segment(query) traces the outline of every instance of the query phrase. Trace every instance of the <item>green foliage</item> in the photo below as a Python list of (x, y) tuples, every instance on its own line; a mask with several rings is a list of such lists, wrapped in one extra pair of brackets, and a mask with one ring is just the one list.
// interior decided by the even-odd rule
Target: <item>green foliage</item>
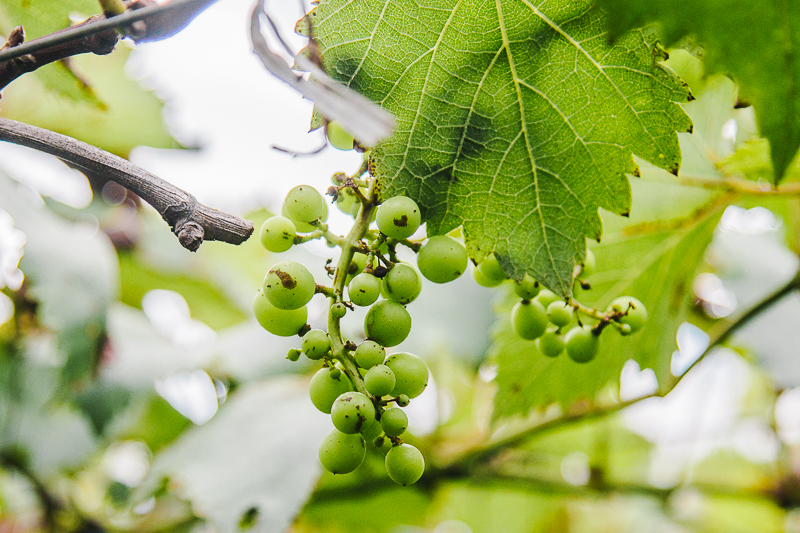
[(703, 48), (708, 71), (730, 74), (739, 85), (740, 99), (753, 105), (757, 114), (759, 131), (770, 143), (775, 183), (780, 181), (795, 155), (800, 144), (800, 95), (797, 90), (800, 80), (800, 32), (796, 31), (800, 23), (800, 13), (793, 4), (785, 2), (769, 2), (743, 3), (736, 0), (664, 0), (656, 2), (641, 2), (637, 0), (598, 0), (598, 5), (609, 12), (608, 23), (613, 36), (620, 37), (624, 32), (647, 23), (657, 22), (663, 34), (665, 44), (672, 46), (685, 36), (694, 36)]
[[(33, 2), (26, 0), (0, 0), (0, 33), (7, 36), (13, 28), (20, 25), (24, 27), (27, 41), (34, 39), (70, 26), (70, 15), (75, 14), (85, 18), (101, 12), (99, 4), (93, 0), (37, 0)], [(60, 61), (36, 70), (33, 74), (46, 88), (67, 99), (88, 104), (102, 109), (103, 103), (94, 92), (92, 86), (83, 79), (81, 73), (69, 62)]]
[(598, 206), (622, 215), (630, 211), (630, 192), (624, 174), (637, 172), (632, 153), (675, 173), (681, 164), (675, 131), (691, 131), (691, 123), (676, 103), (691, 99), (687, 86), (659, 62), (663, 58), (644, 34), (634, 31), (610, 47), (603, 37), (607, 20), (587, 2), (549, 2), (540, 6), (515, 0), (479, 4), (445, 1), (429, 7), (410, 0), (392, 2), (331, 0), (321, 2), (311, 16), (327, 72), (391, 111), (398, 122), (393, 136), (376, 147), (371, 158), (387, 196), (408, 195), (421, 206), (431, 235), (445, 233), (463, 224), (471, 256), (480, 260), (493, 250), (506, 271), (518, 280), (527, 272), (564, 297), (571, 294), (572, 270), (585, 254), (585, 237), (599, 239), (602, 232)]

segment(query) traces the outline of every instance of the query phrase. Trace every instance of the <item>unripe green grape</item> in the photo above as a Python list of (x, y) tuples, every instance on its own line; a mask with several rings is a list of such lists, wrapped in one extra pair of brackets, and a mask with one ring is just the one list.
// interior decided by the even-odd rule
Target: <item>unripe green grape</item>
[(323, 197), (316, 189), (309, 185), (300, 185), (295, 187), (287, 194), (284, 205), (288, 218), (302, 222), (309, 223), (327, 216), (327, 205)]
[(367, 391), (371, 394), (379, 398), (389, 394), (394, 390), (396, 379), (391, 369), (385, 365), (378, 364), (369, 369), (364, 377), (364, 384)]
[(335, 318), (340, 319), (345, 316), (346, 312), (346, 306), (339, 302), (331, 305), (330, 310), (330, 314)]
[[(372, 442), (374, 447), (379, 450), (383, 448), (389, 442), (386, 438), (382, 436), (379, 436), (374, 438)], [(378, 427), (380, 425), (376, 424), (374, 426)]]
[(346, 279), (346, 284), (350, 284), (354, 277), (360, 273), (362, 273), (366, 266), (367, 258), (366, 254), (355, 253), (351, 262), (348, 268)]
[(406, 431), (408, 426), (408, 418), (405, 412), (398, 408), (389, 408), (382, 414), (380, 424), (387, 436), (398, 437)]
[(365, 440), (365, 441), (369, 442), (374, 441), (375, 438), (381, 436), (384, 432), (382, 427), (380, 423), (374, 423), (369, 426), (361, 431), (361, 434)]
[(372, 306), (367, 313), (365, 320), (365, 331), (368, 338), (377, 342), (383, 346), (390, 347), (400, 344), (409, 334), (411, 327), (411, 317), (401, 304), (387, 300), (381, 300)]
[(314, 406), (323, 413), (330, 414), (333, 404), (338, 397), (352, 390), (352, 386), (348, 378), (340, 373), (338, 380), (334, 378), (328, 368), (322, 368), (314, 374), (311, 380), (309, 388), (309, 396)]
[(342, 374), (341, 370), (337, 367), (336, 366), (333, 366), (329, 367), (329, 374), (331, 378), (335, 380), (339, 380)]
[(381, 281), (381, 292), (385, 298), (389, 299), (402, 304), (407, 304), (413, 301), (420, 294), (422, 286), (420, 277), (412, 266), (402, 263), (396, 263)]
[(564, 351), (565, 345), (564, 337), (553, 331), (551, 332), (546, 332), (536, 340), (537, 346), (542, 353), (547, 357), (554, 358), (559, 356)]
[(622, 296), (613, 300), (609, 306), (609, 310), (616, 312), (628, 313), (618, 319), (618, 323), (630, 325), (631, 333), (635, 333), (643, 328), (648, 318), (648, 313), (643, 303), (637, 299), (631, 296)]
[(517, 303), (513, 308), (511, 314), (512, 325), (517, 335), (522, 338), (528, 340), (533, 340), (539, 337), (545, 332), (549, 322), (545, 308), (536, 300), (524, 300)]
[(565, 339), (566, 341), (566, 350), (569, 358), (578, 363), (587, 363), (595, 358), (599, 350), (600, 344), (600, 340), (599, 336), (594, 334), (591, 327), (585, 325), (582, 327), (576, 327), (567, 332)]
[(632, 329), (630, 325), (628, 324), (620, 324), (618, 330), (619, 334), (623, 336), (628, 336), (632, 334)]
[(353, 277), (348, 287), (349, 298), (352, 303), (359, 306), (367, 306), (371, 305), (377, 300), (380, 295), (381, 289), (381, 281), (373, 275), (365, 272), (362, 272)]
[(453, 281), (463, 274), (467, 267), (468, 259), (467, 251), (461, 243), (454, 238), (444, 235), (429, 237), (427, 242), (420, 248), (417, 259), (418, 267), (423, 276), (435, 283), (445, 283)]
[(491, 279), (485, 276), (479, 265), (473, 269), (473, 277), (476, 282), (480, 285), (488, 288), (495, 287), (501, 284), (503, 280), (497, 280)]
[(315, 293), (316, 285), (313, 276), (305, 266), (297, 262), (288, 260), (277, 263), (271, 267), (264, 280), (263, 287), (264, 293), (272, 304), (279, 309), (288, 310), (298, 309), (308, 303)]
[(329, 143), (336, 149), (346, 151), (354, 149), (354, 138), (350, 133), (345, 130), (339, 121), (332, 121), (327, 124), (326, 131), (326, 135)]
[(302, 349), (308, 358), (314, 360), (319, 360), (329, 352), (331, 344), (329, 336), (325, 331), (318, 329), (312, 329), (305, 334), (302, 339)]
[(402, 445), (392, 447), (387, 454), (385, 463), (388, 475), (394, 481), (399, 484), (404, 486), (415, 483), (422, 475), (424, 471), (424, 458), (417, 448), (408, 444), (400, 444)]
[(287, 356), (286, 358), (291, 361), (294, 362), (298, 361), (300, 356), (302, 352), (299, 350), (293, 348), (288, 351)]
[(253, 307), (254, 314), (260, 325), (269, 332), (276, 335), (286, 337), (296, 335), (300, 330), (306, 324), (308, 312), (306, 306), (290, 311), (279, 309), (272, 305), (261, 290), (259, 290), (254, 300)]
[(386, 356), (384, 347), (376, 342), (369, 340), (364, 340), (356, 349), (354, 353), (356, 361), (359, 367), (366, 369), (372, 368), (373, 366), (381, 364), (384, 362)]
[(559, 327), (563, 327), (569, 324), (573, 317), (573, 309), (562, 300), (558, 300), (549, 304), (547, 308), (547, 314), (550, 322)]
[(349, 215), (354, 205), (359, 205), (360, 201), (351, 187), (346, 187), (339, 190), (336, 202), (337, 208), (342, 212)]
[(509, 278), (500, 265), (494, 253), (492, 253), (485, 258), (483, 262), (480, 263), (479, 268), (481, 270), (485, 277), (494, 281), (501, 282)]
[[(291, 217), (287, 211), (284, 203), (281, 213), (283, 217), (290, 219), (293, 223), (295, 227), (297, 232), (305, 233), (309, 233), (315, 231), (316, 227), (311, 224), (297, 220)], [(322, 219), (324, 223), (327, 219), (327, 212)]]
[(344, 433), (351, 434), (359, 433), (375, 422), (375, 409), (373, 404), (368, 397), (361, 393), (357, 392), (348, 392), (339, 396), (334, 402), (331, 409), (331, 418), (334, 425), (338, 430)]
[(334, 474), (345, 474), (354, 471), (363, 462), (366, 452), (366, 448), (364, 440), (359, 434), (346, 434), (334, 429), (323, 438), (319, 448), (319, 458), (321, 463), (325, 469)]
[(587, 277), (592, 275), (596, 270), (596, 259), (592, 251), (587, 248), (582, 270), (581, 273), (581, 277)]
[(401, 240), (410, 237), (419, 228), (421, 221), (421, 216), (419, 208), (416, 203), (410, 198), (403, 196), (396, 196), (387, 200), (380, 205), (378, 209), (376, 218), (378, 227), (381, 232), (391, 238)]
[(526, 273), (522, 281), (515, 281), (514, 286), (515, 293), (522, 299), (530, 300), (536, 297), (539, 293), (541, 289), (541, 285), (529, 275)]
[(542, 289), (536, 297), (535, 299), (546, 309), (552, 302), (559, 300), (559, 298), (556, 294), (551, 291), (547, 289)]
[(396, 402), (399, 407), (405, 407), (410, 403), (410, 399), (406, 394), (402, 394), (398, 396), (397, 395)]
[(399, 352), (391, 355), (384, 364), (391, 369), (394, 374), (396, 381), (395, 386), (391, 394), (396, 397), (401, 395), (405, 395), (409, 398), (414, 398), (420, 395), (426, 388), (428, 381), (428, 368), (424, 361), (415, 355), (407, 352)]
[(259, 239), (263, 247), (271, 252), (278, 253), (286, 251), (294, 244), (294, 239), (296, 236), (296, 229), (294, 224), (289, 218), (281, 216), (274, 216), (267, 219), (262, 225), (259, 231)]

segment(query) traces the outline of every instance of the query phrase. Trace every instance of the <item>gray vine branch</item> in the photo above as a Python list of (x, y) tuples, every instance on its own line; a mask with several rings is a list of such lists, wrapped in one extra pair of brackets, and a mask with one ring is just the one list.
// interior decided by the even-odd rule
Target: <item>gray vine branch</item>
[(156, 209), (178, 238), (183, 247), (191, 251), (196, 251), (204, 240), (215, 240), (237, 245), (247, 240), (253, 232), (253, 222), (214, 209), (197, 202), (195, 197), (124, 159), (81, 141), (44, 129), (0, 117), (0, 140), (24, 146), (53, 155), (76, 167), (105, 177), (132, 191)]

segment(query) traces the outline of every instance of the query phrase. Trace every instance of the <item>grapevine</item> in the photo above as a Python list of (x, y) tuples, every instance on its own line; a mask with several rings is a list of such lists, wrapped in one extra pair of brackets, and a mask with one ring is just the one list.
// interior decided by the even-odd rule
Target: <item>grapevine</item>
[[(363, 462), (368, 445), (386, 454), (386, 468), (389, 478), (404, 486), (416, 482), (424, 472), (424, 459), (419, 450), (402, 440), (409, 424), (404, 408), (427, 388), (429, 370), (422, 358), (407, 352), (387, 353), (386, 349), (399, 345), (409, 336), (412, 324), (407, 308), (423, 290), (420, 275), (435, 283), (448, 283), (458, 278), (468, 269), (469, 255), (462, 242), (450, 235), (431, 235), (422, 241), (409, 241), (423, 222), (417, 202), (405, 196), (382, 197), (376, 179), (369, 174), (366, 153), (364, 163), (352, 177), (336, 172), (327, 193), (340, 210), (353, 217), (354, 223), (347, 236), (332, 235), (325, 223), (328, 211), (322, 195), (311, 186), (301, 185), (289, 191), (280, 214), (264, 221), (259, 234), (265, 249), (279, 253), (316, 238), (342, 249), (336, 266), (329, 270), (333, 278), (331, 286), (318, 285), (306, 267), (294, 261), (279, 261), (268, 270), (253, 309), (262, 326), (275, 335), (301, 335), (301, 349), (292, 349), (286, 357), (295, 362), (302, 355), (323, 365), (312, 377), (309, 392), (314, 407), (331, 416), (335, 429), (324, 438), (319, 449), (320, 462), (329, 471), (339, 475), (353, 471)], [(493, 252), (476, 265), (473, 274), (476, 282), (488, 288), (511, 282), (519, 299), (511, 313), (512, 326), (519, 337), (534, 342), (544, 356), (554, 358), (565, 352), (575, 363), (586, 363), (597, 357), (601, 334), (610, 324), (625, 336), (641, 330), (648, 314), (640, 300), (626, 295), (613, 300), (605, 312), (587, 308), (574, 299), (565, 301), (528, 276), (512, 283)], [(329, 298), (328, 330), (311, 329), (306, 323), (306, 305), (316, 293)], [(356, 306), (369, 307), (364, 324), (364, 340), (357, 345), (342, 336), (342, 322)], [(337, 123), (327, 125), (328, 140), (339, 150), (357, 146)], [(595, 268), (593, 254), (588, 250), (584, 264), (576, 271), (575, 284), (590, 289), (587, 278)], [(417, 266), (397, 261), (396, 246), (404, 246), (417, 254)]]

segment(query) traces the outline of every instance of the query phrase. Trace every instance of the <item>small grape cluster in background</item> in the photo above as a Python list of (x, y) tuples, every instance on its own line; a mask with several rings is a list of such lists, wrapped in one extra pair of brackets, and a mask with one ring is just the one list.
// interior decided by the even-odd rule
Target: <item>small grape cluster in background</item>
[[(549, 290), (545, 289), (527, 273), (522, 281), (514, 282), (514, 289), (520, 300), (511, 310), (511, 322), (516, 334), (525, 340), (535, 340), (540, 352), (547, 357), (555, 358), (565, 351), (572, 360), (578, 363), (587, 363), (595, 358), (600, 348), (601, 334), (610, 325), (625, 337), (642, 330), (647, 319), (647, 311), (643, 303), (631, 296), (622, 296), (614, 299), (603, 313), (581, 305), (577, 300), (565, 301)], [(483, 286), (493, 287), (509, 279), (492, 253), (472, 271), (476, 282)], [(590, 285), (580, 279), (591, 274), (595, 267), (594, 253), (587, 249), (587, 255), (576, 275), (576, 282), (588, 289)], [(596, 322), (591, 326), (586, 322), (587, 318)]]

